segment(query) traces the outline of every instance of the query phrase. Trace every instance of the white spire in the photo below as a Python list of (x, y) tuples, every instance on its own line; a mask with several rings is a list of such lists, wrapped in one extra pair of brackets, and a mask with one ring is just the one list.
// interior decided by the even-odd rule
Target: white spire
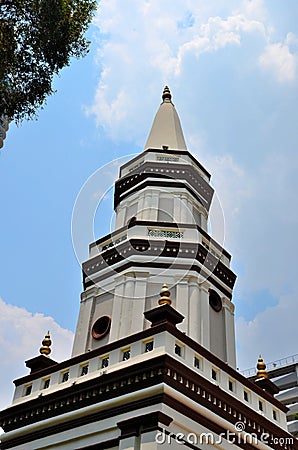
[(173, 104), (171, 101), (171, 94), (168, 86), (165, 86), (162, 97), (163, 101), (160, 106), (157, 112), (148, 138), (144, 149), (153, 148), (162, 148), (167, 147), (170, 149), (186, 150), (187, 149), (181, 125), (180, 120)]

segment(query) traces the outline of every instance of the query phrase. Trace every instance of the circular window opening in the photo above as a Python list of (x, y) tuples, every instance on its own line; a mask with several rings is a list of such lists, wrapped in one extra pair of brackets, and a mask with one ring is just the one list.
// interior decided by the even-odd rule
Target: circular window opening
[(109, 333), (111, 324), (111, 318), (108, 316), (103, 316), (98, 319), (95, 322), (92, 328), (92, 335), (94, 339), (99, 340), (106, 336)]
[(137, 217), (135, 216), (131, 217), (127, 222), (127, 226), (129, 227), (133, 225), (137, 220)]
[(222, 301), (218, 293), (213, 290), (209, 290), (209, 303), (212, 308), (217, 312), (221, 311), (222, 307)]

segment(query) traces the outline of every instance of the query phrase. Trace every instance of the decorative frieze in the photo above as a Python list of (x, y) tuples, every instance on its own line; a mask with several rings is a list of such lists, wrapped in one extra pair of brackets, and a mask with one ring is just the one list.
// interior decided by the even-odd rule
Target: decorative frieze
[(182, 239), (184, 234), (183, 232), (167, 230), (157, 229), (149, 229), (148, 227), (148, 235), (149, 237), (164, 238), (166, 239), (167, 238)]
[[(205, 277), (217, 278), (230, 289), (232, 289), (236, 280), (236, 275), (223, 263), (218, 258), (212, 254), (200, 243), (183, 243), (179, 241), (167, 241), (165, 237), (161, 240), (151, 241), (144, 239), (131, 239), (119, 244), (117, 248), (113, 247), (83, 264), (84, 287), (91, 285), (99, 280), (98, 276), (95, 281), (87, 278), (98, 273), (110, 266), (117, 273), (133, 265), (137, 266), (140, 262), (132, 262), (131, 257), (136, 255), (144, 257), (149, 257), (149, 261), (144, 261), (152, 267), (152, 264), (156, 267), (161, 267), (163, 257), (172, 257), (174, 258), (170, 265), (167, 262), (167, 267), (177, 268), (179, 264), (183, 270), (185, 266), (177, 261), (178, 258), (192, 260), (184, 262), (190, 270), (195, 270)], [(153, 263), (151, 261), (152, 256), (160, 256), (159, 260)], [(226, 295), (230, 298), (232, 293), (227, 291)], [(105, 273), (104, 278), (111, 275), (109, 273)], [(173, 230), (171, 233), (180, 233)], [(176, 240), (179, 235), (174, 235)]]
[[(205, 408), (234, 425), (240, 422), (244, 424), (246, 433), (253, 433), (261, 441), (262, 435), (270, 436), (272, 442), (281, 442), (273, 447), (277, 450), (288, 450), (297, 449), (297, 442), (293, 439), (293, 444), (289, 443), (289, 434), (285, 431), (220, 388), (188, 368), (181, 362), (167, 355), (162, 355), (125, 368), (87, 381), (79, 385), (73, 385), (58, 394), (54, 393), (29, 401), (25, 404), (15, 406), (6, 411), (2, 416), (1, 424), (5, 431), (9, 431), (94, 404), (113, 398), (139, 391), (144, 389), (144, 397), (146, 397), (146, 388), (163, 383), (196, 403), (195, 411), (204, 411), (201, 407)], [(3, 448), (12, 448), (8, 440)], [(26, 443), (26, 433), (20, 439)], [(47, 429), (43, 429), (44, 433), (47, 433)], [(68, 424), (73, 427), (73, 423)], [(56, 433), (53, 428), (52, 433)]]
[(156, 185), (157, 180), (155, 181), (151, 181), (148, 179), (157, 178), (158, 180), (158, 185), (169, 185), (185, 188), (200, 201), (207, 210), (209, 210), (214, 191), (212, 187), (203, 179), (194, 166), (187, 166), (183, 167), (179, 164), (172, 163), (170, 168), (167, 163), (149, 161), (143, 164), (127, 176), (119, 179), (115, 184), (114, 204), (114, 208), (128, 195), (130, 195), (137, 190), (138, 192), (141, 188), (140, 183), (144, 183), (144, 187), (148, 185)]

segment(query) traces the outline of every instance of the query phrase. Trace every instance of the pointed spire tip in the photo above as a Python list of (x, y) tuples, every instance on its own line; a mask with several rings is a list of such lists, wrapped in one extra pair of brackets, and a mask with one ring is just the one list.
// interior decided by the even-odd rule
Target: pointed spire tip
[(167, 98), (167, 100), (171, 101), (172, 96), (170, 90), (168, 86), (165, 86), (164, 91), (163, 89), (162, 99), (164, 102)]

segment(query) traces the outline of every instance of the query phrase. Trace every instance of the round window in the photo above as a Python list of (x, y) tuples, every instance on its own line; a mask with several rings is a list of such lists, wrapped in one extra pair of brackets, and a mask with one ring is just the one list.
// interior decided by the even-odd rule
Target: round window
[(134, 224), (137, 220), (137, 217), (135, 216), (131, 217), (127, 222), (127, 226), (129, 227)]
[(92, 335), (94, 339), (99, 340), (106, 336), (109, 333), (111, 324), (111, 318), (108, 316), (103, 316), (98, 319), (97, 319), (93, 325), (92, 330)]
[(222, 307), (222, 301), (219, 295), (216, 291), (212, 290), (209, 290), (209, 303), (212, 308), (217, 312), (221, 311)]

